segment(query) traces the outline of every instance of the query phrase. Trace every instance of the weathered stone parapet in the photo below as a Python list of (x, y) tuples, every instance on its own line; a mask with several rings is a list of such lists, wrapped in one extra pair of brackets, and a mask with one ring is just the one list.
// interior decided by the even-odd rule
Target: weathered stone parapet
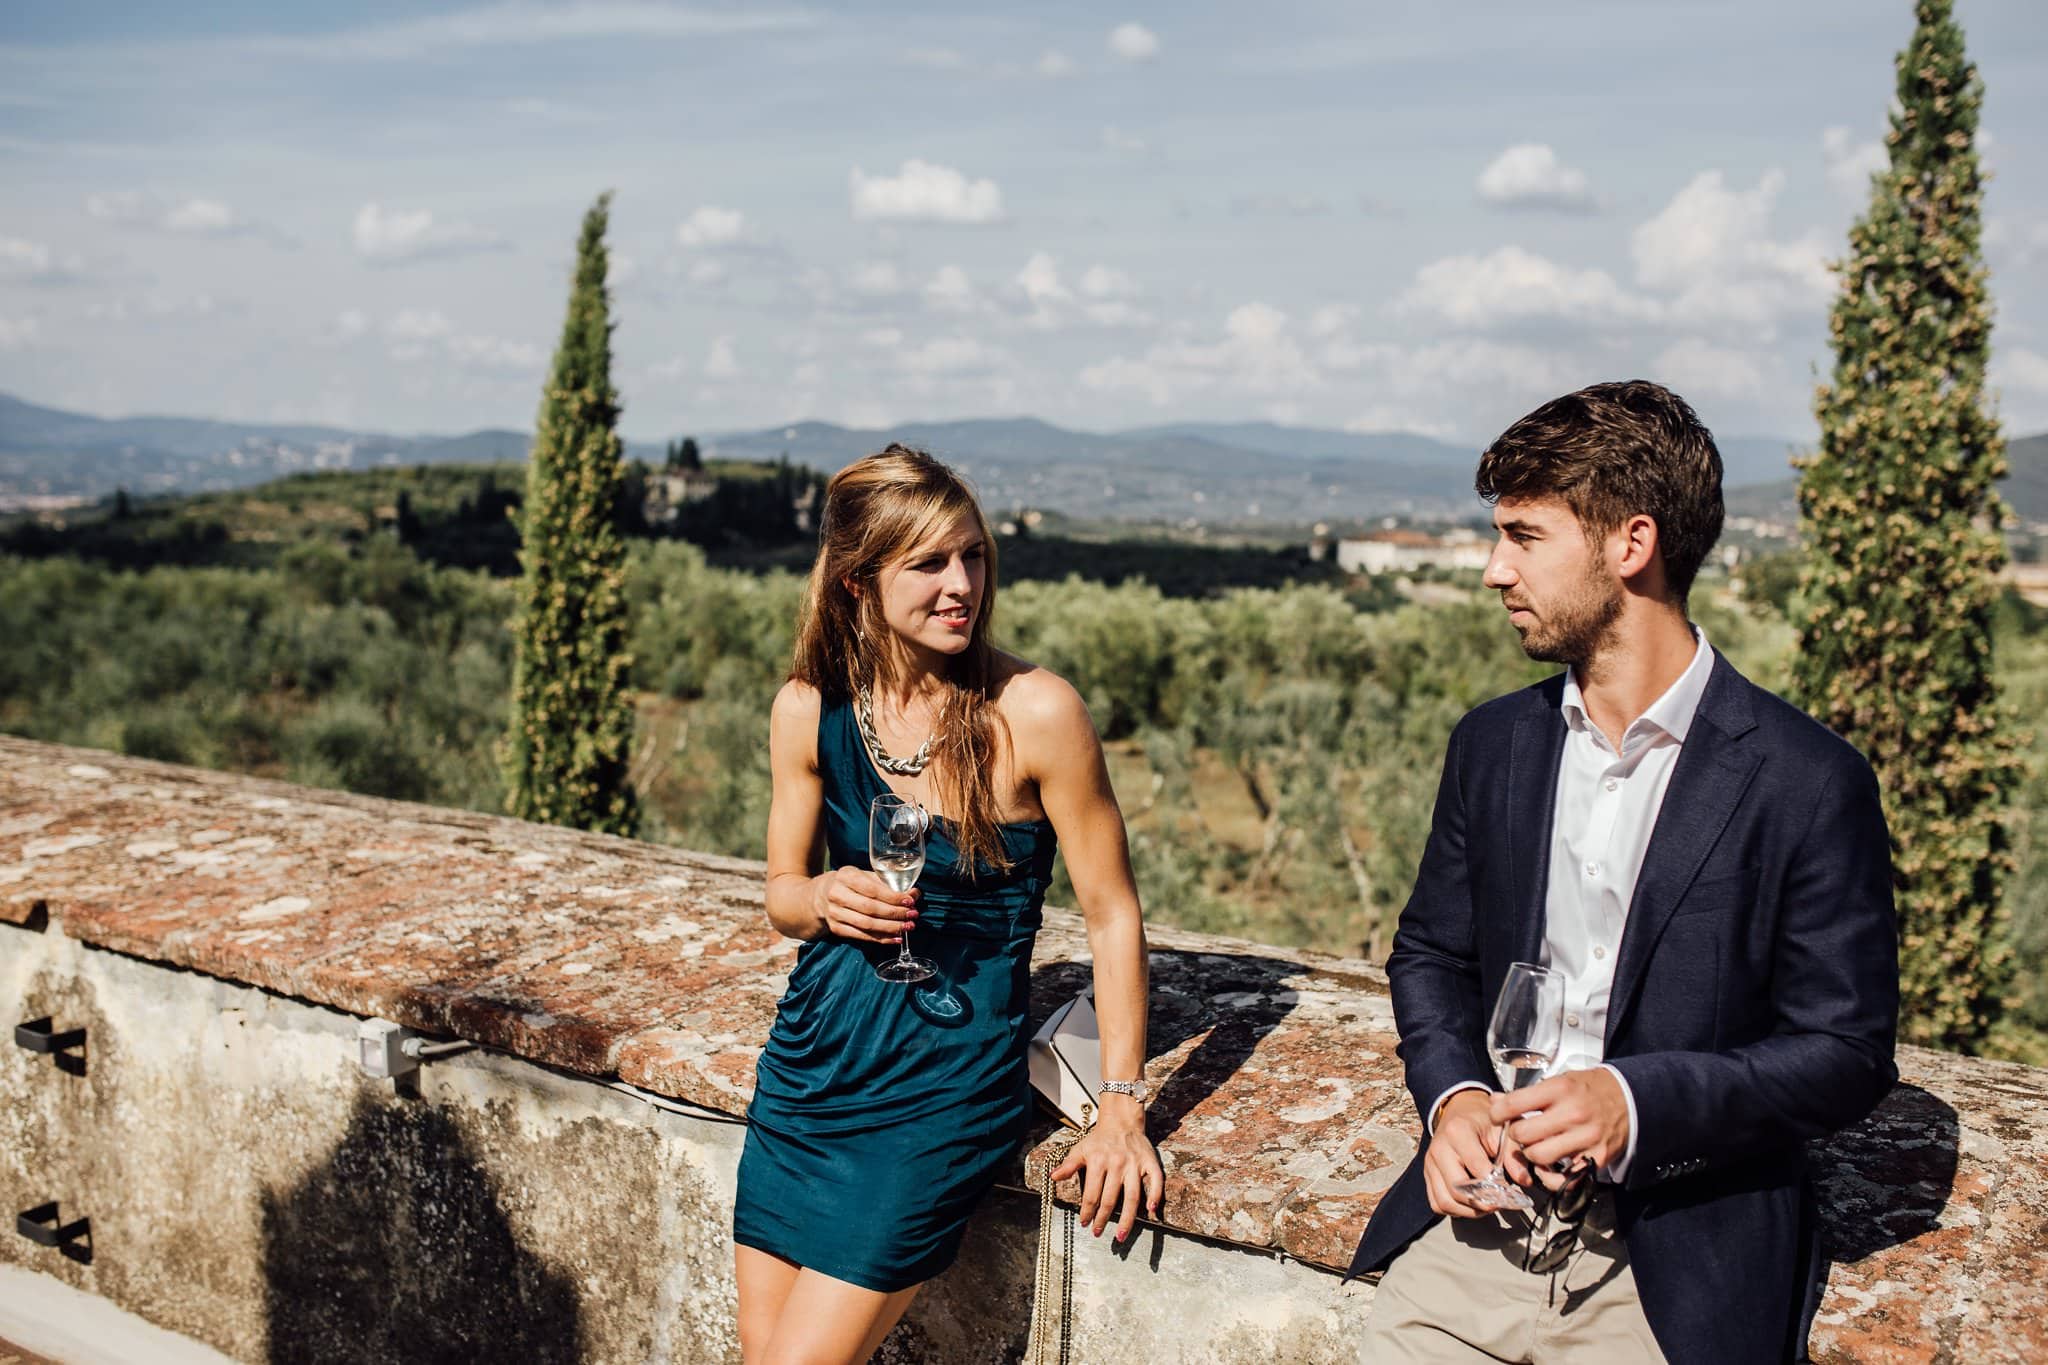
[[(380, 1016), (585, 1077), (617, 1080), (724, 1115), (741, 1115), (751, 1091), (753, 1063), (795, 953), (764, 921), (758, 865), (485, 816), (326, 792), (0, 737), (0, 922), (29, 927), (53, 916), (66, 939), (356, 1015)], [(1402, 1083), (1384, 977), (1368, 964), (1157, 928), (1153, 929), (1152, 1130), (1170, 1174), (1164, 1229), (1323, 1269), (1331, 1291), (1371, 1208), (1414, 1151), (1418, 1124)], [(1824, 1213), (1838, 1259), (1813, 1344), (1818, 1359), (2026, 1360), (2048, 1354), (2047, 1072), (1908, 1050), (1901, 1085), (1872, 1119), (1817, 1151)], [(1079, 919), (1049, 911), (1034, 963), (1033, 1010), (1040, 1018), (1088, 978)]]

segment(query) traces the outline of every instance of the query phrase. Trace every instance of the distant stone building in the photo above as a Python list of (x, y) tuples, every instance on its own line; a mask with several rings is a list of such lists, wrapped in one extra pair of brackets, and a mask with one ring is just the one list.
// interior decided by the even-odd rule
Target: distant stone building
[(1400, 573), (1429, 568), (1483, 572), (1489, 556), (1489, 543), (1470, 528), (1455, 527), (1439, 535), (1407, 528), (1384, 529), (1361, 537), (1340, 538), (1335, 545), (1336, 564), (1345, 572), (1371, 574)]

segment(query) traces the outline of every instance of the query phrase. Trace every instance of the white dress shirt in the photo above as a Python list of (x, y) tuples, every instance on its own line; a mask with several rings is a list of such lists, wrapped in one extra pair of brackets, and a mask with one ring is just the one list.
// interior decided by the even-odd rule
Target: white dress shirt
[[(1567, 730), (1560, 760), (1550, 844), (1542, 963), (1564, 977), (1564, 1033), (1557, 1060), (1546, 1075), (1603, 1065), (1605, 1028), (1613, 977), (1632, 896), (1673, 773), (1711, 671), (1713, 654), (1703, 633), (1695, 627), (1696, 651), (1686, 670), (1622, 735), (1618, 749), (1587, 714), (1575, 674), (1566, 672), (1561, 707)], [(1627, 1150), (1600, 1171), (1601, 1178), (1619, 1183), (1625, 1178), (1637, 1146), (1637, 1111), (1627, 1082), (1618, 1069), (1605, 1067), (1620, 1083), (1630, 1116)], [(1469, 1084), (1448, 1089), (1431, 1109), (1431, 1125), (1444, 1100)]]

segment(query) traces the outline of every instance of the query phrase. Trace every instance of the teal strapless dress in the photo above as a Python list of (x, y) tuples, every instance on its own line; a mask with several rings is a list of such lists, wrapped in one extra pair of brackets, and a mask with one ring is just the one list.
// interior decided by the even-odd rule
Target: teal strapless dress
[[(734, 1240), (865, 1288), (891, 1293), (931, 1278), (952, 1264), (971, 1209), (1014, 1156), (1029, 1119), (1030, 1095), (1026, 1058), (1030, 956), (1057, 844), (1049, 821), (1016, 822), (1000, 827), (1011, 867), (982, 866), (973, 880), (960, 868), (948, 821), (938, 820), (930, 833), (913, 951), (938, 965), (936, 977), (907, 985), (879, 980), (873, 969), (897, 950), (832, 938), (809, 941), (800, 950), (758, 1067), (736, 1189)], [(817, 737), (830, 865), (867, 868), (866, 832), (870, 800), (888, 790), (862, 745), (850, 703), (826, 704)]]

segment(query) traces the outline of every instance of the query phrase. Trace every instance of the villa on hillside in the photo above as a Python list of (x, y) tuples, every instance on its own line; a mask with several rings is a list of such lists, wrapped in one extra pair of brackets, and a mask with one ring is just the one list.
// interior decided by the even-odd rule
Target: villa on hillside
[[(1440, 534), (1399, 527), (1383, 529), (1360, 537), (1341, 537), (1334, 542), (1334, 559), (1340, 569), (1355, 574), (1404, 573), (1429, 568), (1482, 572), (1487, 564), (1490, 542), (1468, 527), (1454, 527)], [(1311, 558), (1321, 560), (1331, 554), (1331, 543), (1320, 539), (1310, 545)]]

